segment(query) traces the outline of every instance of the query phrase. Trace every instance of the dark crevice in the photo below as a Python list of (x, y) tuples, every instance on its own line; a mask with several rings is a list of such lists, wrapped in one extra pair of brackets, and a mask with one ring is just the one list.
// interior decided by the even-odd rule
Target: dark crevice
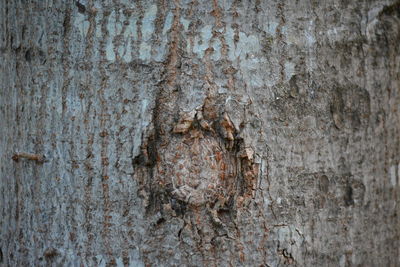
[(158, 219), (156, 223), (156, 225), (160, 225), (165, 222), (166, 222), (165, 218), (162, 217)]
[(27, 49), (27, 51), (25, 53), (25, 60), (28, 62), (30, 62), (32, 58), (32, 53), (31, 49)]
[(381, 16), (386, 15), (392, 16), (396, 16), (400, 17), (400, 1), (398, 1), (390, 5), (384, 7), (380, 13), (379, 15)]
[(57, 249), (53, 248), (49, 248), (45, 250), (43, 254), (43, 256), (47, 259), (52, 259), (57, 256), (59, 255), (59, 253)]
[(348, 185), (345, 190), (344, 200), (346, 205), (346, 206), (350, 206), (354, 204), (353, 193), (353, 188), (349, 185)]
[(178, 216), (182, 216), (186, 213), (187, 207), (187, 203), (178, 199), (171, 197), (170, 199), (170, 203), (172, 208)]
[(76, 1), (75, 4), (77, 6), (78, 10), (78, 12), (83, 14), (84, 12), (85, 14), (86, 8), (86, 7), (78, 1)]

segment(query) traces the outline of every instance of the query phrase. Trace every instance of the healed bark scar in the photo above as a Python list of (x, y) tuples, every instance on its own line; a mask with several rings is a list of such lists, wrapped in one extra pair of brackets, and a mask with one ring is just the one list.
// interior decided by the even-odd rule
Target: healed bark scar
[[(152, 146), (154, 135), (150, 136), (149, 140), (145, 140), (142, 145), (142, 161), (136, 161), (139, 165), (150, 170), (138, 173), (137, 177), (141, 183), (147, 199), (147, 206), (155, 208), (159, 205), (150, 202), (157, 201), (154, 197), (159, 198), (168, 198), (177, 200), (189, 207), (206, 207), (214, 211), (210, 215), (215, 215), (217, 210), (235, 208), (244, 205), (246, 199), (254, 197), (259, 166), (254, 161), (254, 149), (245, 146), (244, 140), (238, 137), (238, 133), (227, 113), (208, 119), (204, 118), (206, 104), (192, 111), (180, 113), (178, 121), (172, 127), (171, 132), (165, 134), (169, 140), (168, 142), (158, 142), (156, 146)], [(148, 178), (143, 178), (143, 173), (150, 173)], [(217, 223), (218, 217), (212, 216)], [(150, 152), (155, 156), (149, 157)]]

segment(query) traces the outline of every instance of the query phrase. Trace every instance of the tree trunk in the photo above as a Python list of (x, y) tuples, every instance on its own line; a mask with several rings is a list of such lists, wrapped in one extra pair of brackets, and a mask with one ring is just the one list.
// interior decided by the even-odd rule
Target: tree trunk
[(109, 266), (279, 266), (289, 264), (301, 266), (400, 266), (399, 218), (400, 134), (400, 2), (388, 0), (362, 1), (298, 1), (222, 0), (207, 1), (185, 0), (119, 1), (3, 0), (0, 4), (0, 66), (0, 153), (1, 157), (0, 198), (0, 266)]

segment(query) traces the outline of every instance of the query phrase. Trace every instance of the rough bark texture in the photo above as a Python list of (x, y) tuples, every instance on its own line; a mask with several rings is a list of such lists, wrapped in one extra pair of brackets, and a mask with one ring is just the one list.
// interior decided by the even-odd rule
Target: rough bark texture
[(0, 266), (62, 265), (87, 266), (276, 266), (290, 264), (301, 266), (400, 266), (399, 251), (400, 101), (400, 1), (310, 1), (235, 0), (81, 1), (2, 0), (0, 4), (0, 153), (1, 157), (0, 196)]

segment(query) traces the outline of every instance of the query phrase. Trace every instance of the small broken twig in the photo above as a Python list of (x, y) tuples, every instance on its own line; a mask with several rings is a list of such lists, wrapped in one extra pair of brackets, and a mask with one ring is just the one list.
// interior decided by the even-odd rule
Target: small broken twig
[(28, 153), (22, 152), (20, 153), (15, 153), (12, 157), (12, 158), (14, 161), (18, 161), (19, 159), (23, 158), (36, 161), (38, 163), (44, 163), (45, 161), (45, 156), (43, 155)]

